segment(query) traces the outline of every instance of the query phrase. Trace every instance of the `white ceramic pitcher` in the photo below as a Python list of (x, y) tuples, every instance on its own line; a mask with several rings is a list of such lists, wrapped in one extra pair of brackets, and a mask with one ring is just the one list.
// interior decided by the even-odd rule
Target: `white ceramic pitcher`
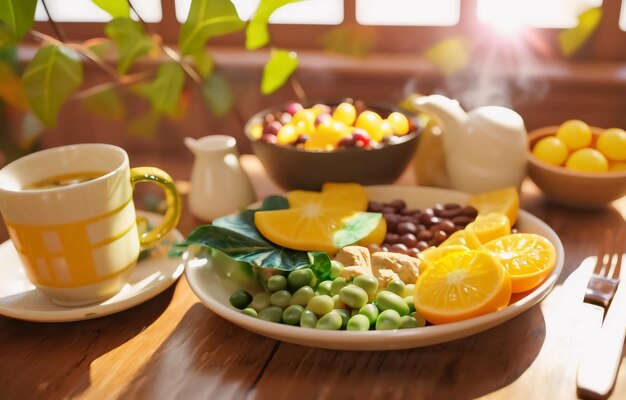
[(239, 161), (235, 138), (224, 135), (210, 135), (196, 140), (187, 136), (183, 141), (196, 157), (192, 170), (191, 179), (191, 190), (189, 196), (189, 205), (191, 213), (199, 219), (210, 221), (216, 218), (237, 212), (256, 201), (256, 197), (253, 188), (247, 175), (241, 166)]

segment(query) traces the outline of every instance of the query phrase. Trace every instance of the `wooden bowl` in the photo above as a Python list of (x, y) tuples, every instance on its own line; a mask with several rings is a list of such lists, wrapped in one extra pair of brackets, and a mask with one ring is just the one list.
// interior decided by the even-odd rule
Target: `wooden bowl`
[[(528, 166), (528, 174), (531, 179), (544, 193), (549, 200), (559, 204), (577, 208), (597, 208), (602, 207), (626, 195), (626, 171), (604, 172), (585, 172), (575, 171), (546, 163), (536, 158), (532, 153), (532, 149), (537, 142), (544, 137), (556, 134), (558, 126), (548, 126), (530, 132), (528, 136), (529, 153)], [(595, 146), (598, 137), (603, 129), (592, 126), (593, 139), (591, 143)]]

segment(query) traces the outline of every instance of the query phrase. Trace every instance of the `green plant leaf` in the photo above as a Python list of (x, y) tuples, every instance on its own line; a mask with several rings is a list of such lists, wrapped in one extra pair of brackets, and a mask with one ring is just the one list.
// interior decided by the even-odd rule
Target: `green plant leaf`
[(184, 71), (177, 63), (172, 61), (161, 65), (158, 69), (155, 79), (151, 83), (144, 84), (139, 87), (139, 93), (149, 100), (154, 110), (164, 113), (172, 112), (176, 108), (184, 85), (185, 79)]
[(375, 30), (372, 26), (354, 25), (343, 26), (333, 29), (324, 35), (321, 40), (324, 49), (353, 57), (358, 57), (363, 58), (369, 55), (372, 51), (376, 42), (376, 37)]
[(128, 132), (136, 136), (145, 138), (149, 138), (153, 137), (161, 119), (160, 113), (154, 110), (150, 110), (149, 112), (142, 114), (132, 118), (129, 122), (127, 126)]
[(93, 38), (84, 42), (83, 45), (89, 49), (95, 55), (102, 59), (108, 57), (116, 57), (117, 52), (117, 48), (114, 42), (108, 38)]
[(602, 17), (602, 8), (598, 7), (599, 8), (592, 8), (582, 13), (578, 17), (578, 25), (572, 28), (559, 32), (559, 41), (562, 53), (568, 57), (572, 55), (577, 51), (585, 44), (596, 29)]
[(298, 2), (302, 0), (261, 0), (253, 17), (246, 29), (246, 48), (249, 50), (254, 50), (266, 46), (269, 42), (268, 22), (271, 14), (279, 8), (288, 4)]
[(204, 79), (210, 76), (213, 71), (214, 67), (214, 62), (212, 56), (205, 50), (203, 49), (191, 55), (197, 70)]
[(93, 3), (103, 10), (110, 14), (114, 18), (130, 18), (130, 8), (129, 4), (127, 0), (92, 0)]
[(270, 58), (264, 68), (261, 86), (261, 91), (265, 96), (272, 93), (282, 86), (297, 68), (298, 64), (297, 54), (293, 51), (279, 50), (272, 50)]
[(353, 244), (364, 238), (376, 228), (382, 217), (382, 214), (378, 213), (364, 212), (359, 212), (344, 221), (342, 228), (335, 232), (332, 239), (335, 247), (340, 248)]
[(70, 49), (54, 45), (49, 45), (40, 49), (32, 59), (22, 77), (22, 82), (33, 111), (47, 127), (52, 127), (56, 125), (57, 114), (61, 106), (82, 83), (83, 75), (82, 66), (77, 53)]
[(109, 119), (118, 121), (123, 119), (125, 114), (125, 107), (117, 91), (112, 88), (108, 88), (83, 99), (82, 104), (84, 109), (98, 116)]
[(22, 38), (31, 28), (33, 24), (37, 0), (0, 0), (0, 22), (2, 22), (0, 29), (0, 46), (4, 46), (18, 43)]
[(231, 109), (234, 103), (234, 97), (228, 80), (221, 74), (217, 72), (213, 72), (202, 84), (202, 95), (205, 103), (213, 115), (217, 117), (221, 117), (227, 114)]
[(189, 55), (197, 52), (204, 48), (205, 44), (210, 38), (224, 35), (239, 31), (245, 27), (245, 23), (240, 19), (235, 7), (230, 0), (192, 0), (187, 20), (180, 29), (179, 44), (180, 49), (183, 55)]
[(470, 44), (466, 38), (460, 37), (450, 37), (435, 44), (425, 51), (425, 57), (445, 75), (453, 75), (462, 70), (468, 65), (471, 54)]
[(154, 42), (144, 31), (143, 27), (138, 23), (130, 19), (122, 18), (116, 18), (109, 22), (105, 28), (106, 35), (112, 39), (116, 44), (119, 50), (119, 54), (118, 73), (125, 74), (128, 70), (138, 58), (149, 53), (154, 46)]

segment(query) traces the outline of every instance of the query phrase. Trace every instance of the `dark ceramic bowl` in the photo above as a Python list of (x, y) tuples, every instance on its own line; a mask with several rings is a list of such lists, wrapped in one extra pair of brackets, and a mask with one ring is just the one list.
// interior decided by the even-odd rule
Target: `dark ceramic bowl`
[[(413, 125), (418, 128), (404, 136), (400, 137), (398, 141), (392, 144), (387, 144), (380, 148), (372, 149), (343, 148), (328, 152), (317, 152), (307, 151), (295, 147), (268, 143), (252, 139), (250, 133), (251, 127), (261, 123), (266, 115), (284, 109), (281, 105), (268, 108), (257, 113), (248, 120), (245, 127), (246, 137), (250, 140), (253, 151), (260, 161), (273, 181), (286, 190), (298, 189), (311, 190), (320, 190), (324, 182), (352, 182), (364, 185), (389, 184), (397, 180), (404, 171), (415, 153), (421, 131), (418, 124)], [(390, 106), (376, 106), (368, 105), (368, 109), (377, 112), (384, 118), (391, 112), (396, 111), (403, 113), (415, 122), (417, 116)]]

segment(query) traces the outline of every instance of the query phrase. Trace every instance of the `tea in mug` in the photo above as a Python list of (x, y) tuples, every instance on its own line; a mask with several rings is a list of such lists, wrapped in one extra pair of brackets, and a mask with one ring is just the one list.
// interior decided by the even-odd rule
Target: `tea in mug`
[(106, 172), (95, 172), (83, 172), (61, 175), (48, 178), (27, 185), (24, 189), (31, 190), (41, 190), (57, 188), (78, 184), (86, 182), (100, 177), (106, 174)]

